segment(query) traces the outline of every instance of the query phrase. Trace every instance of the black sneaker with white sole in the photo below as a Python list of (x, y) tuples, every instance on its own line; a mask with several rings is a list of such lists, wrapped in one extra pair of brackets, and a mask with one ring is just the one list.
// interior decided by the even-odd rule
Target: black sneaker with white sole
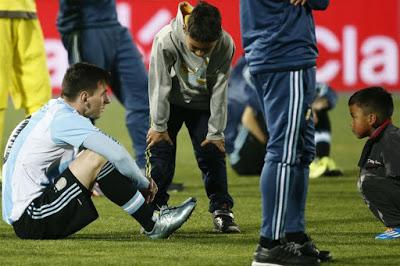
[(307, 256), (303, 254), (299, 251), (299, 245), (292, 242), (289, 242), (275, 247), (270, 249), (263, 248), (262, 246), (258, 245), (256, 250), (254, 254), (254, 258), (251, 266), (271, 266), (275, 265), (300, 266), (314, 266), (319, 265), (320, 262), (318, 258), (314, 256)]
[(218, 210), (215, 210), (212, 214), (213, 221), (214, 227), (214, 231), (224, 233), (240, 233), (240, 231), (239, 227), (234, 221), (234, 216), (232, 212), (228, 209), (222, 209)]

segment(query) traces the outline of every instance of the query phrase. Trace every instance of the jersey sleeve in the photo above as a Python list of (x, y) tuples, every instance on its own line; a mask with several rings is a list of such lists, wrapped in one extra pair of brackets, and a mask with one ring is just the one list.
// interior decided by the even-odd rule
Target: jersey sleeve
[(95, 132), (99, 131), (91, 122), (89, 119), (75, 113), (69, 113), (65, 114), (61, 113), (55, 116), (50, 126), (50, 132), (52, 140), (55, 144), (60, 145), (70, 145), (74, 147), (79, 148), (87, 137), (89, 135)]
[(144, 175), (139, 168), (134, 160), (130, 155), (126, 149), (118, 142), (111, 137), (107, 135), (100, 131), (89, 135), (84, 141), (83, 146), (101, 155), (114, 165), (119, 172), (124, 175), (131, 179), (134, 185), (139, 189), (147, 189), (150, 183), (148, 179)]
[(386, 139), (388, 140), (383, 146), (383, 162), (385, 166), (386, 172), (386, 176), (395, 177), (400, 177), (400, 165), (398, 162), (398, 158), (400, 158), (400, 138), (398, 135), (394, 135), (389, 138)]

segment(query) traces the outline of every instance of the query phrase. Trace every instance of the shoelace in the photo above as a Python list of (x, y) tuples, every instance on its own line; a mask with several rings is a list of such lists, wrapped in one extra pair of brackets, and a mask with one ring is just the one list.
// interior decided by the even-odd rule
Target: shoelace
[(310, 239), (309, 246), (310, 248), (308, 252), (312, 253), (314, 255), (318, 256), (320, 254), (320, 250), (318, 249), (314, 243), (314, 242), (311, 241), (311, 237)]
[(179, 207), (177, 206), (173, 206), (163, 205), (161, 206), (157, 205), (157, 207), (159, 210), (159, 211), (167, 209), (172, 210), (176, 209)]
[(170, 208), (167, 206), (161, 206), (161, 208), (159, 210), (159, 216), (161, 216), (170, 212), (172, 208)]
[(302, 255), (301, 253), (298, 249), (297, 245), (296, 244), (291, 242), (292, 243), (288, 243), (284, 248), (286, 250), (290, 253), (292, 253), (296, 255), (296, 256), (300, 256)]

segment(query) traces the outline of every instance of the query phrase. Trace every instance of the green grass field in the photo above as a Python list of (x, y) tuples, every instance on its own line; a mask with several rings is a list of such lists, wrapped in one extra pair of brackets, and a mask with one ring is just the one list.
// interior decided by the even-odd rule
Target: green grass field
[[(261, 217), (260, 208), (260, 195), (258, 187), (258, 176), (239, 177), (228, 167), (230, 193), (235, 199), (234, 211), (236, 219), (242, 230), (242, 234), (224, 235), (213, 233), (211, 217), (207, 211), (208, 203), (186, 129), (179, 136), (176, 176), (175, 181), (184, 183), (186, 190), (171, 195), (170, 205), (176, 204), (191, 196), (198, 197), (198, 206), (189, 221), (176, 233), (166, 240), (151, 241), (139, 233), (139, 225), (129, 216), (104, 198), (95, 198), (94, 202), (98, 209), (100, 218), (80, 232), (65, 240), (49, 241), (22, 241), (15, 236), (12, 228), (0, 221), (0, 265), (7, 265), (185, 265), (250, 265), (253, 252), (257, 244)], [(342, 95), (336, 109), (330, 113), (333, 126), (333, 137), (332, 156), (343, 171), (345, 175), (339, 178), (322, 178), (310, 181), (306, 215), (308, 231), (321, 249), (330, 249), (335, 259), (332, 265), (400, 265), (400, 240), (384, 242), (374, 240), (374, 235), (384, 230), (383, 226), (372, 216), (357, 191), (356, 182), (358, 173), (357, 164), (364, 140), (358, 140), (352, 135), (350, 127), (350, 117), (347, 111), (347, 95)], [(106, 111), (104, 117), (98, 122), (98, 126), (118, 139), (130, 150), (130, 141), (124, 125), (124, 116), (122, 107), (114, 101)], [(23, 116), (21, 112), (10, 110), (7, 117), (7, 135)], [(400, 126), (400, 99), (396, 96), (396, 112), (394, 123)]]

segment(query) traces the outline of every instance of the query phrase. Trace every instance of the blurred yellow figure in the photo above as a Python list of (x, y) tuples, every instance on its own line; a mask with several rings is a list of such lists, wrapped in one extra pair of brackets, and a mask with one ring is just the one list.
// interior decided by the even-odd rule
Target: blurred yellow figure
[(34, 0), (0, 0), (0, 28), (1, 32), (0, 45), (0, 147), (3, 142), (3, 135), (5, 119), (5, 111), (7, 107), (8, 95), (11, 95), (15, 109), (24, 108), (26, 115), (29, 115), (37, 110), (51, 98), (51, 92), (50, 79), (46, 61), (46, 56), (43, 36), (36, 12), (36, 5)]

